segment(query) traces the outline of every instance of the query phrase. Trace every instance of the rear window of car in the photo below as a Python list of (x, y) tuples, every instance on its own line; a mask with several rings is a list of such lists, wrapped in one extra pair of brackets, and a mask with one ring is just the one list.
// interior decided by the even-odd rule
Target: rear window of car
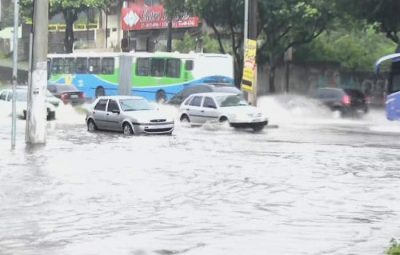
[(96, 104), (94, 109), (97, 110), (101, 111), (105, 111), (107, 103), (107, 99), (100, 99), (98, 103)]
[(214, 89), (215, 92), (232, 93), (240, 94), (242, 92), (239, 89), (233, 86), (215, 86)]
[(316, 97), (319, 98), (332, 98), (341, 97), (343, 94), (344, 93), (340, 90), (331, 88), (327, 88), (325, 89), (321, 89), (317, 90)]
[(200, 107), (201, 105), (202, 97), (200, 96), (196, 96), (190, 101), (189, 105), (192, 106), (196, 106)]
[(344, 89), (345, 92), (352, 97), (363, 98), (365, 97), (363, 93), (361, 91), (354, 89)]

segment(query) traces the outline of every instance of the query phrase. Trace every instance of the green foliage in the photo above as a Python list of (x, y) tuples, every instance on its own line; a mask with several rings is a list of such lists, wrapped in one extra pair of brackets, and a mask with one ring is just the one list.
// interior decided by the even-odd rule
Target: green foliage
[(13, 2), (10, 1), (9, 3), (5, 3), (5, 1), (2, 5), (2, 10), (0, 10), (2, 12), (1, 27), (4, 27), (13, 26), (14, 22), (14, 6)]
[(181, 39), (183, 40), (175, 41), (174, 49), (182, 53), (187, 53), (196, 49), (196, 41), (194, 37), (190, 36), (190, 34), (189, 33), (185, 33), (183, 38)]
[(258, 63), (269, 63), (272, 67), (281, 60), (285, 51), (289, 48), (310, 42), (320, 34), (332, 23), (333, 17), (333, 5), (332, 1), (314, 0), (305, 0), (301, 1), (289, 0), (274, 0), (272, 1), (260, 1), (259, 8), (259, 17), (262, 27), (260, 37), (261, 41)]
[[(208, 35), (204, 35), (203, 38), (203, 52), (210, 53), (219, 53), (219, 49), (218, 42), (215, 38), (213, 38)], [(229, 46), (227, 44), (227, 42), (223, 42), (225, 43), (225, 48), (229, 48)], [(228, 49), (228, 53), (231, 54), (233, 54), (229, 51)]]
[[(197, 46), (196, 38), (192, 36), (188, 33), (185, 33), (184, 37), (180, 40), (175, 41), (174, 49), (180, 52), (185, 53), (196, 50)], [(202, 42), (203, 52), (208, 53), (219, 53), (219, 48), (217, 40), (213, 38), (206, 34), (202, 36)]]
[(394, 239), (392, 239), (391, 242), (391, 246), (387, 251), (386, 253), (389, 255), (400, 255), (400, 244)]
[(294, 59), (300, 61), (323, 62), (338, 62), (346, 69), (361, 71), (371, 71), (376, 60), (380, 57), (387, 54), (393, 53), (397, 45), (385, 38), (383, 35), (375, 33), (374, 29), (370, 27), (363, 30), (356, 30), (348, 31), (345, 29), (341, 29), (324, 33), (311, 43), (303, 46), (296, 49)]
[(400, 16), (398, 15), (398, 11), (400, 8), (400, 1), (396, 0), (353, 0), (351, 1), (347, 0), (336, 0), (337, 4), (337, 7), (340, 12), (346, 13), (352, 17), (359, 20), (364, 20), (375, 27), (376, 30), (382, 32), (390, 39), (395, 43), (400, 44)]

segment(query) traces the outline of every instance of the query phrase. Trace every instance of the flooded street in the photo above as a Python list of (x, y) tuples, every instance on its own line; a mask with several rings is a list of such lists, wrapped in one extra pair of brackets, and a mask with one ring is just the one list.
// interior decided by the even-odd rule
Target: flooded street
[(383, 254), (390, 244), (390, 239), (400, 237), (400, 205), (398, 201), (400, 173), (400, 123), (392, 123), (385, 120), (383, 110), (373, 110), (362, 119), (333, 119), (328, 112), (300, 102), (284, 105), (272, 98), (261, 98), (259, 104), (278, 128), (269, 128), (257, 133), (210, 125), (196, 128), (181, 127), (178, 123), (172, 136), (143, 136), (125, 137), (120, 133), (100, 132), (90, 133), (86, 131), (83, 114), (68, 108), (58, 113), (57, 120), (49, 122), (46, 146), (26, 147), (24, 139), (24, 120), (18, 120), (16, 149), (11, 151), (10, 132), (11, 118), (0, 114), (0, 254), (63, 254), (110, 254), (149, 255), (158, 254), (219, 255), (266, 254), (289, 255), (312, 254)]

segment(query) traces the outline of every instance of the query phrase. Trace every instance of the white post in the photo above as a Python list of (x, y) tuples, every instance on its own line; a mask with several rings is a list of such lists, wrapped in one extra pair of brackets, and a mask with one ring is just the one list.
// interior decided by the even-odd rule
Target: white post
[(34, 0), (34, 8), (33, 27), (34, 25), (33, 46), (32, 69), (31, 83), (29, 87), (29, 100), (27, 110), (27, 129), (26, 142), (32, 144), (42, 144), (46, 142), (46, 128), (47, 122), (46, 120), (47, 116), (45, 98), (46, 100), (47, 82), (47, 63), (48, 41), (48, 7), (49, 3), (48, 0)]
[(18, 0), (14, 0), (14, 15), (13, 48), (13, 64), (12, 85), (13, 96), (12, 99), (12, 140), (11, 144), (12, 148), (15, 148), (16, 140), (16, 96), (17, 76), (17, 72), (18, 50), (18, 37), (19, 33), (18, 28), (19, 22), (18, 18), (19, 12), (19, 7)]
[[(248, 32), (249, 14), (249, 0), (245, 0), (244, 3), (244, 19), (243, 36), (244, 36), (243, 41), (243, 60), (244, 60), (246, 49), (246, 45), (248, 37)], [(249, 93), (248, 93), (244, 91), (243, 90), (244, 96), (249, 102)], [(242, 76), (243, 78), (243, 73)]]

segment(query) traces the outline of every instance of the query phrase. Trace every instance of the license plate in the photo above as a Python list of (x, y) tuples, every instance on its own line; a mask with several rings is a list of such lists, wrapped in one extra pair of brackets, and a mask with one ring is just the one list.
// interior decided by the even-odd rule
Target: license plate
[(257, 119), (253, 119), (252, 122), (261, 122), (263, 120), (259, 118), (255, 118)]
[(78, 98), (78, 95), (71, 95), (70, 98)]
[(153, 126), (150, 126), (147, 128), (152, 129), (158, 129), (171, 128), (171, 126), (169, 125), (157, 125)]

